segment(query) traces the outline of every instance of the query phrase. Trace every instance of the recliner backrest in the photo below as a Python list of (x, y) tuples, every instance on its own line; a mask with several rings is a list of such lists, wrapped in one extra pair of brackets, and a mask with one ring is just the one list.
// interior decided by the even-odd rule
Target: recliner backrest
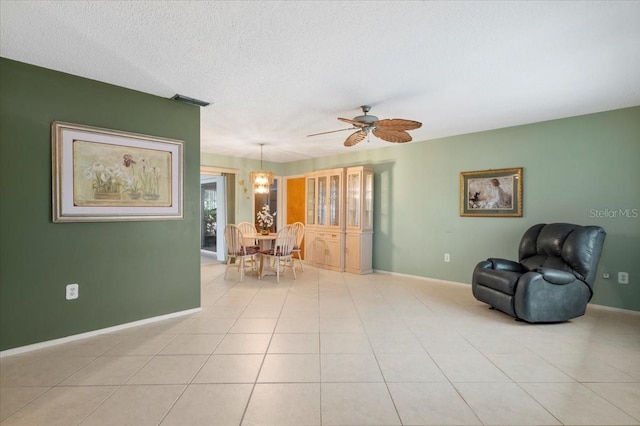
[(583, 226), (565, 223), (554, 223), (550, 224), (538, 224), (533, 226), (526, 231), (521, 241), (519, 249), (519, 261), (528, 271), (543, 267), (562, 270), (573, 273), (577, 278), (592, 286), (595, 279), (597, 267), (601, 256), (605, 235), (604, 229), (598, 226)]

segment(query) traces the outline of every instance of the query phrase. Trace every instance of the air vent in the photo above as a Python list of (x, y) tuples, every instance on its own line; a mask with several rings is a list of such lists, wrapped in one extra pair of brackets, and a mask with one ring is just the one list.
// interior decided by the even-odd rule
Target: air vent
[(209, 105), (209, 102), (204, 101), (188, 97), (179, 94), (175, 94), (171, 99), (179, 101), (188, 104), (196, 105), (198, 106), (205, 107)]

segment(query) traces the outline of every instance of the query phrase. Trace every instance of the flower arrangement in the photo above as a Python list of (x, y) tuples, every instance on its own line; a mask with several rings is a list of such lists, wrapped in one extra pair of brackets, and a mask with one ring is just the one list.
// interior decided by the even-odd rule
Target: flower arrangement
[(260, 227), (263, 232), (268, 232), (269, 228), (274, 225), (274, 217), (276, 213), (271, 214), (269, 205), (264, 205), (257, 214), (257, 221)]

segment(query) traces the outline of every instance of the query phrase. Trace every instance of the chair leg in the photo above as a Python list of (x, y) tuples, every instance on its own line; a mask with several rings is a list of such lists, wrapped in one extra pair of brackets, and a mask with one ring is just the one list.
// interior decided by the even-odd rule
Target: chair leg
[(243, 282), (244, 272), (244, 266), (245, 268), (244, 261), (244, 257), (240, 257), (239, 265), (240, 275), (240, 282)]
[(295, 268), (294, 260), (292, 256), (290, 259), (290, 263), (291, 269), (295, 280), (296, 279), (297, 279)]
[(225, 270), (224, 279), (226, 280), (228, 272), (229, 267), (231, 262), (231, 256), (228, 256)]

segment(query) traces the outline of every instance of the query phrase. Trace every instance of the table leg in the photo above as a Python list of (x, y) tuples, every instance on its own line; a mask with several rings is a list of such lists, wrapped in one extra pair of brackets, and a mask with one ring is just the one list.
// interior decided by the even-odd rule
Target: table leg
[(263, 271), (264, 255), (260, 254), (259, 257), (259, 279), (262, 279), (263, 275)]

